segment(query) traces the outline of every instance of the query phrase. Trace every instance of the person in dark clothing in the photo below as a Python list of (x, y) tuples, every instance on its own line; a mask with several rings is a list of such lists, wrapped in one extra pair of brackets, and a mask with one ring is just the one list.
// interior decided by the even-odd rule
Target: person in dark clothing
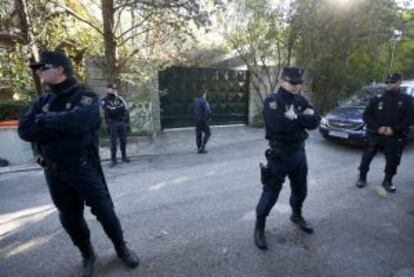
[(276, 202), (286, 177), (290, 179), (291, 192), (290, 203), (292, 210), (291, 221), (295, 224), (303, 231), (307, 233), (312, 233), (313, 229), (307, 221), (303, 218), (302, 211), (302, 206), (307, 194), (307, 176), (308, 168), (305, 150), (305, 141), (308, 136), (306, 130), (312, 130), (317, 128), (320, 118), (314, 109), (304, 97), (300, 95), (303, 81), (302, 77), (303, 73), (303, 69), (296, 67), (285, 67), (282, 72), (281, 77), (281, 85), (277, 92), (267, 97), (264, 102), (263, 114), (265, 129), (265, 137), (269, 142), (270, 147), (265, 153), (267, 161), (267, 166), (262, 168), (262, 175), (263, 191), (256, 209), (257, 218), (255, 227), (254, 238), (256, 246), (260, 249), (267, 250), (267, 242), (265, 236), (265, 227), (266, 219), (270, 211)]
[(382, 188), (389, 192), (393, 193), (397, 190), (391, 180), (397, 172), (397, 168), (400, 163), (402, 152), (406, 142), (406, 136), (410, 126), (413, 122), (414, 118), (414, 113), (413, 98), (406, 94), (400, 92), (400, 88), (402, 77), (400, 74), (394, 73), (388, 76), (386, 80), (386, 91), (381, 95), (373, 98), (365, 110), (363, 116), (364, 121), (367, 126), (367, 132), (368, 140), (364, 150), (359, 168), (359, 175), (356, 184), (357, 187), (362, 188), (366, 186), (367, 180), (367, 175), (371, 161), (379, 150), (383, 149), (386, 161), (385, 171), (385, 176), (382, 183)]
[(109, 130), (111, 141), (111, 162), (110, 167), (116, 166), (117, 162), (116, 154), (117, 150), (117, 144), (118, 137), (120, 142), (120, 147), (122, 159), (123, 162), (130, 162), (130, 161), (126, 154), (127, 134), (128, 116), (127, 111), (128, 107), (127, 104), (122, 97), (118, 95), (117, 88), (115, 84), (107, 84), (107, 95), (101, 101), (101, 105), (104, 111), (105, 116), (105, 120)]
[(210, 106), (206, 98), (206, 92), (202, 91), (194, 98), (191, 108), (191, 110), (195, 126), (196, 136), (196, 141), (197, 149), (198, 153), (207, 153), (206, 145), (211, 135), (211, 133), (209, 125), (209, 121), (211, 117), (212, 113)]
[(100, 125), (99, 100), (96, 94), (89, 89), (80, 86), (72, 75), (72, 68), (70, 59), (62, 52), (43, 51), (40, 62), (31, 65), (36, 71), (43, 84), (50, 86), (50, 91), (44, 93), (33, 102), (29, 109), (19, 120), (18, 133), (23, 140), (33, 142), (36, 146), (39, 164), (43, 167), (51, 197), (58, 210), (61, 223), (73, 242), (79, 249), (83, 258), (80, 276), (92, 276), (96, 257), (90, 241), (90, 232), (83, 215), (84, 211), (84, 203), (91, 208), (92, 213), (97, 217), (114, 246), (118, 255), (128, 267), (135, 268), (139, 263), (138, 256), (126, 246), (120, 222), (115, 212), (114, 207), (101, 166), (98, 148), (98, 134)]

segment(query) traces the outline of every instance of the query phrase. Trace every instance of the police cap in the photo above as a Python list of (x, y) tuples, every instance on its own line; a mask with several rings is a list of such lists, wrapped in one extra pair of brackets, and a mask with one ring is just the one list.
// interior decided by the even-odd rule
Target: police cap
[(304, 71), (302, 68), (294, 66), (290, 66), (292, 67), (284, 67), (282, 71), (282, 76), (281, 74), (282, 79), (294, 85), (303, 83), (303, 78), (302, 78)]
[(65, 54), (65, 53), (58, 51), (49, 51), (45, 50), (47, 51), (42, 51), (40, 55), (40, 61), (35, 63), (30, 64), (30, 67), (36, 70), (48, 65), (58, 66), (62, 66), (64, 69), (66, 74), (72, 75), (72, 64), (70, 60)]
[(117, 89), (117, 87), (115, 83), (109, 83), (109, 85), (108, 83), (106, 87), (109, 88), (113, 89)]
[(388, 74), (386, 78), (385, 83), (395, 83), (402, 80), (402, 75), (398, 73), (392, 73)]

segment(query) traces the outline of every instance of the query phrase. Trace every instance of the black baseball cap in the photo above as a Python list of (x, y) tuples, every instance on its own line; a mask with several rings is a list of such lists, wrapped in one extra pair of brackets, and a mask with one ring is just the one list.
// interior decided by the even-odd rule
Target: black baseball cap
[(392, 73), (388, 74), (386, 78), (385, 83), (395, 83), (402, 80), (402, 75), (398, 73)]
[(304, 71), (302, 68), (294, 66), (290, 66), (292, 67), (284, 67), (281, 75), (282, 79), (294, 85), (299, 84), (303, 84), (303, 78)]
[(112, 83), (109, 83), (109, 85), (108, 83), (106, 87), (109, 88), (113, 89), (117, 89), (117, 88), (116, 84)]
[(61, 66), (64, 68), (66, 73), (72, 73), (72, 64), (70, 60), (66, 55), (65, 53), (58, 51), (50, 51), (46, 50), (41, 52), (40, 57), (40, 61), (35, 63), (30, 64), (31, 68), (36, 70), (41, 68), (46, 65)]

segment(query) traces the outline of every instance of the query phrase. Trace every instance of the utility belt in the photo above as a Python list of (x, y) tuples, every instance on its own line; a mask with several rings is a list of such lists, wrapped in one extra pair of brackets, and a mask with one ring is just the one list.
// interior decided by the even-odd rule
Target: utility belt
[(44, 157), (40, 155), (36, 158), (36, 162), (42, 167), (45, 169), (52, 170), (59, 170), (72, 168), (86, 165), (95, 159), (91, 152), (88, 151), (78, 156), (67, 159), (58, 160), (54, 160), (47, 158)]
[(304, 142), (298, 143), (282, 143), (278, 141), (269, 141), (270, 148), (265, 151), (265, 155), (267, 162), (267, 166), (262, 163), (259, 164), (261, 179), (261, 183), (264, 185), (271, 184), (272, 180), (272, 172), (268, 164), (272, 161), (282, 159), (288, 156), (298, 152), (303, 151), (305, 146)]
[(299, 151), (301, 151), (305, 149), (305, 144), (304, 142), (294, 143), (287, 143), (285, 142), (283, 143), (279, 141), (269, 141), (269, 143), (270, 149), (266, 150), (265, 155), (267, 159), (272, 158), (278, 158), (293, 154)]

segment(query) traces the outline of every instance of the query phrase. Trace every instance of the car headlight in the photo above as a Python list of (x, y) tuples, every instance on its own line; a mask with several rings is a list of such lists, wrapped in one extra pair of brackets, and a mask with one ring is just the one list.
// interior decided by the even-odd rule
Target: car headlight
[(328, 126), (328, 121), (325, 117), (321, 117), (320, 124), (321, 126), (326, 127)]

